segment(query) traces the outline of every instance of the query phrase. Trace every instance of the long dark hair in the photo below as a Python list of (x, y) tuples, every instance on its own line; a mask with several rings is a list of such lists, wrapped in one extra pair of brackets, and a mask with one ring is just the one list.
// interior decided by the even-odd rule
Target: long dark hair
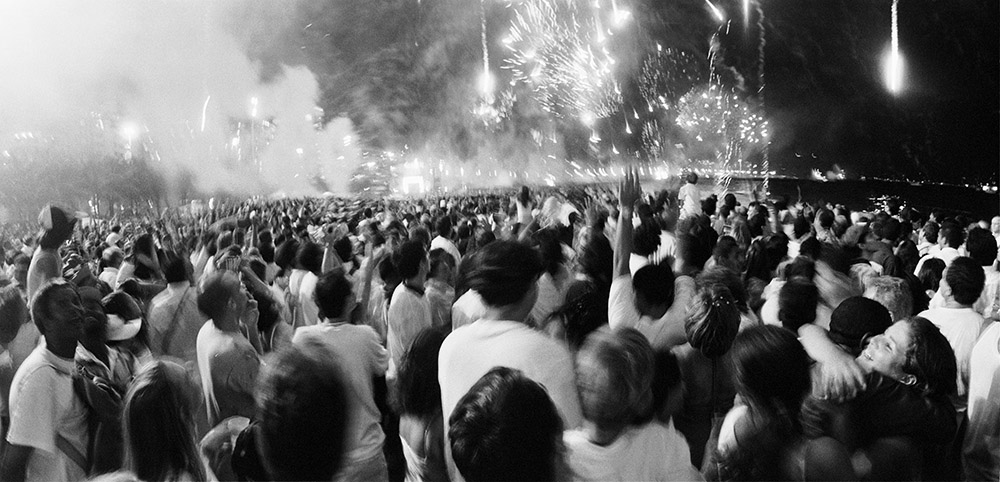
[(438, 372), (438, 355), (442, 344), (447, 334), (442, 329), (430, 327), (423, 330), (417, 335), (404, 356), (398, 375), (399, 396), (398, 401), (400, 413), (413, 415), (422, 417), (432, 415), (437, 411), (441, 410), (440, 388), (437, 376)]
[(199, 481), (206, 480), (206, 473), (199, 454), (193, 426), (196, 390), (182, 367), (172, 362), (154, 361), (140, 371), (127, 392), (124, 403), (123, 420), (126, 465), (140, 479), (146, 481), (159, 481), (176, 480), (186, 474)]

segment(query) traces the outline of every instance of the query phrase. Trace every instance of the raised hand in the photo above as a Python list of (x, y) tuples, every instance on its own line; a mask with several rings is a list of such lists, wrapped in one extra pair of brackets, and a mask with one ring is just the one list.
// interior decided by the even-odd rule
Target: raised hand
[(634, 207), (636, 203), (642, 196), (642, 191), (634, 170), (629, 169), (619, 186), (619, 191), (618, 196), (620, 209), (624, 211), (626, 210), (631, 211)]

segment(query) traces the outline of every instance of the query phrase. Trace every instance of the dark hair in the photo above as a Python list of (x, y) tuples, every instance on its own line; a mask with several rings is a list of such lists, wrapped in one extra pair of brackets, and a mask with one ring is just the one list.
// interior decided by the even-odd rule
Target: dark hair
[(420, 416), (429, 416), (441, 410), (441, 394), (438, 379), (438, 353), (447, 334), (442, 328), (428, 327), (419, 332), (413, 340), (404, 356), (399, 369), (397, 378), (399, 413)]
[(547, 228), (535, 232), (532, 238), (537, 244), (537, 248), (542, 261), (545, 272), (554, 276), (565, 261), (565, 254), (563, 253), (558, 231), (552, 228)]
[(793, 233), (796, 239), (800, 239), (811, 231), (811, 227), (808, 221), (805, 217), (801, 215), (797, 216), (793, 222)]
[(985, 282), (985, 273), (980, 265), (974, 259), (967, 257), (958, 257), (952, 261), (945, 271), (945, 279), (951, 289), (952, 295), (955, 301), (963, 305), (971, 305), (976, 302), (980, 296), (984, 288)]
[(696, 173), (692, 171), (687, 174), (685, 178), (687, 183), (692, 184), (697, 184), (699, 177)]
[(746, 261), (746, 270), (744, 274), (744, 280), (745, 282), (752, 278), (758, 278), (768, 283), (772, 278), (771, 265), (765, 245), (762, 240), (755, 240), (750, 245), (747, 252)]
[(497, 240), (477, 251), (470, 260), (472, 268), (468, 275), (467, 284), (468, 288), (479, 293), (487, 305), (496, 307), (510, 305), (518, 302), (531, 290), (543, 269), (540, 257), (536, 251), (526, 245), (512, 241), (503, 241)]
[(157, 481), (176, 480), (186, 473), (195, 480), (205, 480), (206, 476), (198, 447), (194, 425), (197, 389), (181, 366), (169, 361), (155, 360), (141, 368), (125, 396), (122, 416), (125, 451), (128, 468), (141, 480)]
[(352, 261), (354, 253), (352, 244), (350, 238), (345, 236), (337, 240), (334, 244), (333, 249), (342, 262), (346, 263)]
[(989, 231), (978, 227), (970, 230), (966, 242), (966, 248), (970, 257), (982, 266), (991, 266), (997, 259), (998, 248), (996, 240)]
[(937, 243), (938, 239), (939, 231), (940, 227), (935, 221), (929, 221), (923, 225), (923, 230), (924, 238), (930, 243)]
[(675, 277), (670, 265), (662, 264), (656, 265), (650, 264), (643, 267), (636, 271), (632, 279), (632, 285), (637, 297), (640, 297), (652, 305), (661, 305), (672, 306), (674, 299)]
[(404, 279), (408, 279), (414, 277), (419, 273), (421, 264), (425, 261), (427, 253), (423, 242), (416, 240), (410, 240), (401, 244), (392, 255), (393, 262), (400, 275)]
[(262, 369), (256, 391), (257, 418), (259, 422), (258, 443), (263, 459), (263, 464), (272, 480), (331, 480), (342, 465), (349, 415), (349, 408), (343, 376), (337, 366), (337, 356), (319, 342), (309, 340), (301, 345), (296, 344), (277, 352)]
[(554, 480), (556, 476), (555, 460), (561, 440), (563, 427), (559, 414), (543, 386), (527, 378), (521, 371), (505, 367), (494, 367), (476, 382), (457, 404), (449, 419), (449, 437), (454, 461), (462, 476), (470, 482), (487, 481), (537, 481)]
[(67, 289), (77, 294), (75, 286), (71, 283), (66, 282), (61, 278), (56, 278), (47, 281), (35, 292), (30, 302), (30, 307), (31, 317), (41, 334), (45, 334), (44, 322), (54, 320), (56, 312), (61, 310), (62, 306), (52, 306), (52, 299), (57, 291), (63, 289)]
[(449, 238), (451, 234), (452, 228), (452, 221), (449, 216), (445, 215), (440, 217), (435, 224), (435, 228), (437, 235), (445, 238)]
[(341, 270), (333, 270), (322, 274), (318, 279), (313, 297), (318, 307), (320, 318), (333, 319), (341, 317), (345, 315), (344, 310), (347, 305), (348, 297), (352, 295), (352, 285), (346, 278)]
[(786, 281), (780, 290), (778, 302), (779, 306), (778, 317), (784, 327), (794, 333), (802, 326), (816, 320), (816, 310), (819, 300), (818, 288), (809, 280), (797, 277)]
[(736, 301), (727, 287), (721, 284), (712, 284), (701, 287), (695, 295), (688, 307), (688, 312), (685, 323), (685, 330), (688, 341), (692, 347), (698, 350), (706, 357), (710, 359), (718, 358), (728, 352), (738, 332), (740, 323), (740, 313)]
[(819, 221), (820, 226), (825, 229), (829, 229), (832, 227), (835, 217), (832, 211), (824, 208), (819, 211), (816, 215)]
[(28, 320), (28, 309), (24, 300), (21, 296), (18, 288), (12, 285), (9, 285), (4, 287), (0, 288), (0, 343), (5, 345), (11, 342), (16, 336), (22, 324)]
[(921, 266), (918, 276), (922, 288), (925, 290), (938, 291), (940, 281), (943, 277), (943, 273), (946, 266), (944, 260), (937, 258), (927, 258)]
[(171, 252), (165, 254), (163, 262), (164, 268), (164, 274), (166, 282), (170, 283), (184, 281), (189, 279), (188, 275), (187, 260), (183, 257)]
[(947, 396), (955, 394), (957, 390), (957, 364), (955, 355), (951, 344), (935, 325), (927, 319), (917, 316), (904, 321), (910, 327), (913, 344), (908, 352), (903, 371), (916, 376), (919, 383), (923, 384), (924, 389), (930, 394)]
[(299, 242), (294, 238), (288, 238), (278, 246), (275, 252), (274, 263), (282, 269), (288, 269), (294, 266), (295, 258), (299, 248)]
[(943, 222), (942, 222), (938, 237), (944, 237), (947, 246), (956, 249), (960, 247), (964, 241), (965, 237), (964, 228), (954, 221), (948, 220)]
[(592, 233), (588, 240), (580, 250), (578, 259), (580, 271), (593, 279), (601, 290), (606, 291), (610, 288), (612, 278), (613, 266), (613, 250), (607, 237), (602, 234), (596, 233)]
[(782, 413), (797, 415), (803, 399), (810, 389), (810, 360), (795, 334), (783, 328), (772, 325), (759, 325), (746, 328), (738, 334), (731, 349), (735, 378), (739, 394), (757, 410), (763, 410), (773, 414)]
[(210, 318), (217, 324), (216, 320), (222, 317), (229, 309), (228, 304), (233, 297), (238, 295), (239, 285), (239, 280), (233, 272), (223, 270), (209, 274), (200, 284), (197, 297), (197, 305), (200, 311)]
[(318, 244), (308, 241), (299, 246), (297, 251), (295, 260), (298, 268), (311, 272), (318, 275), (322, 270), (322, 265), (324, 254), (323, 249)]
[(436, 273), (441, 266), (447, 266), (449, 270), (454, 270), (456, 266), (456, 261), (452, 255), (442, 248), (437, 248), (430, 251), (428, 255), (430, 260), (430, 264), (429, 273)]
[(636, 420), (648, 417), (653, 403), (652, 383), (655, 360), (653, 350), (645, 336), (630, 327), (612, 332), (608, 329), (598, 330), (590, 335), (576, 357), (576, 383), (580, 394), (581, 406), (585, 418), (603, 429), (622, 428)]

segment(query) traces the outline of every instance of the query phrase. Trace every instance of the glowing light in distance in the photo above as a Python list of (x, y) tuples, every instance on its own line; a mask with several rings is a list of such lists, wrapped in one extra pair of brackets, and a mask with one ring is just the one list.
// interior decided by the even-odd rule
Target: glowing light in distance
[(251, 97), (250, 101), (251, 103), (251, 117), (256, 118), (258, 113), (257, 109), (258, 103), (258, 98), (256, 97)]
[(124, 122), (120, 128), (121, 135), (127, 139), (130, 142), (139, 136), (140, 128), (137, 123), (131, 122)]
[(589, 112), (585, 112), (581, 114), (581, 122), (586, 126), (591, 127), (596, 123), (596, 118), (594, 114)]
[(493, 92), (495, 81), (493, 76), (489, 71), (484, 71), (480, 76), (478, 82), (478, 87), (481, 93), (486, 94)]
[(720, 9), (709, 0), (705, 0), (708, 6), (712, 12), (715, 17), (720, 23), (725, 21), (725, 17)]

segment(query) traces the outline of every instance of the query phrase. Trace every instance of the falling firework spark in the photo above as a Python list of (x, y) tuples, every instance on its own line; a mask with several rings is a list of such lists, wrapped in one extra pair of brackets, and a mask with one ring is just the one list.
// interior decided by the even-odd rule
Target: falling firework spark
[(898, 23), (898, 0), (894, 0), (891, 7), (891, 49), (886, 64), (886, 84), (889, 91), (894, 95), (899, 93), (902, 87), (902, 81), (903, 71), (902, 58), (899, 52)]

